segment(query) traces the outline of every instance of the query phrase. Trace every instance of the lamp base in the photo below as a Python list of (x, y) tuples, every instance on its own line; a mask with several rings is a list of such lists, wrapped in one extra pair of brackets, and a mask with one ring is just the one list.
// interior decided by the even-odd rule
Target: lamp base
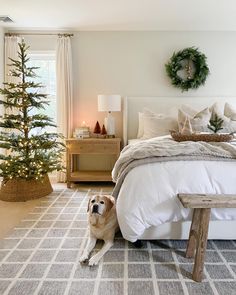
[(108, 136), (112, 136), (115, 137), (115, 119), (111, 114), (110, 112), (109, 112), (107, 117), (106, 117), (104, 121), (105, 125), (105, 126), (107, 133)]

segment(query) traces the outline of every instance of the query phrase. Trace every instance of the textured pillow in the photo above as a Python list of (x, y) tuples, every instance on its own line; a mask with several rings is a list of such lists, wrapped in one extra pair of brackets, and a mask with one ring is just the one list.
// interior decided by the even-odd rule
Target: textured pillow
[[(217, 133), (228, 133), (235, 132), (236, 130), (236, 121), (234, 120), (233, 119), (233, 115), (232, 117), (231, 111), (233, 111), (230, 105), (228, 103), (227, 105), (224, 109), (223, 111), (222, 107), (221, 109), (218, 103), (214, 103), (211, 107), (210, 109), (212, 112), (212, 116), (215, 114), (219, 115), (217, 116), (224, 120), (224, 122), (222, 126), (224, 128)], [(224, 114), (229, 114), (230, 112), (231, 116), (229, 117)]]
[(228, 121), (228, 119), (224, 116), (224, 112), (223, 108), (218, 104), (220, 103), (215, 102), (217, 103), (215, 103), (209, 108), (212, 114), (213, 117), (215, 113), (216, 114), (221, 118), (224, 120)]
[(192, 111), (191, 115), (187, 113), (180, 109), (179, 108), (178, 115), (178, 120), (179, 131), (180, 133), (183, 128), (187, 117), (188, 118), (192, 127), (192, 131), (195, 132), (204, 132), (209, 131), (207, 127), (208, 124), (211, 117), (211, 113), (209, 110), (209, 108), (206, 108), (199, 112), (196, 112), (193, 117), (193, 113)]
[(192, 127), (189, 117), (186, 117), (186, 119), (183, 127), (181, 131), (181, 134), (185, 135), (189, 135), (193, 133)]
[(160, 136), (168, 135), (171, 129), (172, 130), (178, 130), (178, 124), (177, 120), (171, 117), (166, 117), (162, 115), (160, 116), (148, 117), (144, 117), (144, 133), (142, 139), (147, 139)]
[(224, 115), (229, 118), (233, 121), (236, 121), (236, 108), (228, 103), (225, 103), (224, 110)]
[(185, 113), (189, 115), (190, 117), (194, 117), (196, 113), (197, 115), (198, 111), (187, 105), (183, 104), (180, 109)]

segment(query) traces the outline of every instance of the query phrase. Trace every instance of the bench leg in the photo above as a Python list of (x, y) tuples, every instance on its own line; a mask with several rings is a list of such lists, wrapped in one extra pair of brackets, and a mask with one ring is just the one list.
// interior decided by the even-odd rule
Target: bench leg
[(195, 258), (193, 273), (193, 280), (198, 281), (196, 282), (201, 282), (203, 273), (204, 265), (205, 252), (207, 244), (208, 232), (209, 224), (211, 209), (209, 208), (203, 208), (205, 209), (200, 209), (200, 214), (198, 232), (197, 246)]
[(194, 208), (193, 214), (191, 226), (189, 234), (189, 238), (188, 240), (186, 254), (186, 258), (191, 258), (195, 255), (194, 254), (196, 247), (196, 243), (198, 228), (200, 217), (200, 213), (201, 209), (197, 209), (199, 208), (195, 209)]

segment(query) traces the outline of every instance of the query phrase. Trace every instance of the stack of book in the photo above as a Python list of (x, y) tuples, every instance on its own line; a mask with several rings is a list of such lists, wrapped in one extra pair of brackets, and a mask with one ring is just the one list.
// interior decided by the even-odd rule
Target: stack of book
[(85, 126), (81, 126), (83, 127), (79, 127), (75, 129), (74, 133), (74, 137), (77, 138), (89, 138), (90, 136), (90, 132), (89, 127)]

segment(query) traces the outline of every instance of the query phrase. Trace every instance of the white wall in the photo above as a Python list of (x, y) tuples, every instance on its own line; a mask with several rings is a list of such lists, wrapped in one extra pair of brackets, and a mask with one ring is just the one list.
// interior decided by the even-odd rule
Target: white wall
[[(236, 32), (77, 32), (72, 39), (73, 60), (74, 72), (74, 125), (77, 126), (84, 120), (93, 128), (97, 119), (102, 122), (105, 114), (97, 112), (97, 94), (115, 93), (124, 96), (179, 96), (183, 95), (189, 97), (191, 102), (191, 96), (236, 96)], [(174, 52), (189, 46), (196, 46), (206, 54), (211, 73), (204, 86), (199, 89), (182, 93), (179, 89), (174, 88), (171, 84), (166, 74), (164, 65)], [(52, 36), (46, 37), (29, 37), (25, 38), (33, 50), (50, 50), (55, 49), (56, 38)], [(118, 128), (118, 135), (121, 135), (122, 125), (122, 118), (121, 113), (116, 113)]]
[[(86, 120), (93, 126), (97, 118), (102, 118), (103, 114), (97, 114), (97, 94), (102, 93), (116, 93), (126, 96), (179, 96), (183, 95), (188, 96), (236, 96), (236, 33), (232, 32), (80, 32), (73, 37), (73, 49), (75, 70), (75, 124), (79, 125), (82, 120)], [(211, 73), (204, 86), (198, 89), (182, 93), (179, 89), (174, 88), (171, 84), (166, 74), (164, 65), (174, 52), (189, 46), (197, 46), (208, 58), (208, 62)], [(119, 134), (121, 134), (121, 116), (119, 116)]]

